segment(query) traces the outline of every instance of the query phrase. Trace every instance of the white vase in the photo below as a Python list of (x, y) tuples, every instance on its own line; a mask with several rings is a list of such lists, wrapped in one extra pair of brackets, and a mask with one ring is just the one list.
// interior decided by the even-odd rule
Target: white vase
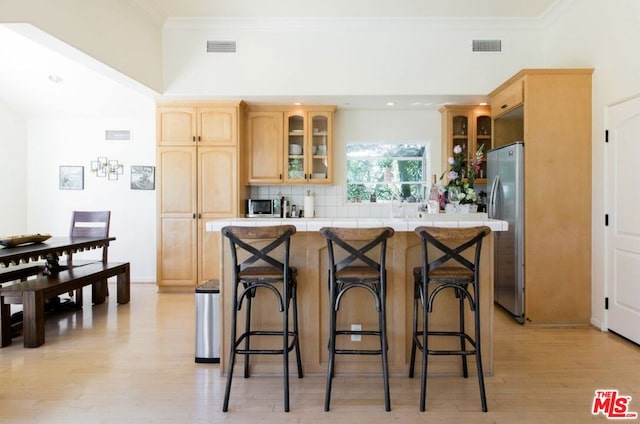
[(476, 204), (470, 204), (469, 207), (469, 213), (477, 213), (478, 211), (478, 205)]
[(466, 214), (470, 213), (470, 204), (459, 204), (458, 207), (458, 213), (462, 214)]

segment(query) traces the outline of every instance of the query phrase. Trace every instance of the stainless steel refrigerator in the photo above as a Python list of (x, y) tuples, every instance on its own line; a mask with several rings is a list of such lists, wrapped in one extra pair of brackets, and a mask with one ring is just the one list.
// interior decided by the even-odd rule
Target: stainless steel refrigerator
[(489, 218), (504, 220), (508, 222), (508, 231), (500, 232), (495, 232), (494, 283), (494, 301), (511, 313), (520, 323), (524, 323), (524, 170), (524, 144), (519, 141), (487, 151), (487, 160), (488, 181), (490, 185), (488, 207)]

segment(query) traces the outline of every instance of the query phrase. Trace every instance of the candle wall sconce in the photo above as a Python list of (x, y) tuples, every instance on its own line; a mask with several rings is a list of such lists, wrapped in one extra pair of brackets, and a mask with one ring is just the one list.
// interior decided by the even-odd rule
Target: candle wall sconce
[(118, 175), (123, 175), (124, 171), (124, 166), (116, 160), (110, 160), (106, 157), (98, 157), (96, 161), (91, 161), (91, 171), (96, 173), (96, 177), (106, 177), (110, 180), (118, 180)]

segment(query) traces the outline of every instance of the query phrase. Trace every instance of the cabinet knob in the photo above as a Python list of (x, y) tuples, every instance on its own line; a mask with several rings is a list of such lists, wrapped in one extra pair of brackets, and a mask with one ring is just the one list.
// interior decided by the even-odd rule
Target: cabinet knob
[(196, 137), (195, 136), (191, 137), (193, 138), (193, 142), (197, 141), (196, 140)]
[(192, 218), (195, 219), (196, 218), (196, 214), (194, 212)]
[(502, 106), (501, 104), (501, 109), (506, 109), (508, 105), (507, 104), (503, 104)]

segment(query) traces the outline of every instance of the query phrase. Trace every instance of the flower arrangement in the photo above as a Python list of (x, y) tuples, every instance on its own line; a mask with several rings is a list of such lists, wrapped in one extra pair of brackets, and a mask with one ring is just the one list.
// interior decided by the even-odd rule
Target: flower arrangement
[(476, 176), (479, 172), (483, 157), (483, 151), (484, 145), (481, 145), (477, 150), (474, 158), (469, 158), (463, 151), (460, 145), (455, 145), (453, 151), (454, 155), (447, 160), (451, 167), (448, 172), (443, 173), (441, 180), (446, 174), (448, 179), (448, 183), (445, 188), (445, 194), (450, 186), (455, 186), (459, 187), (462, 194), (460, 204), (473, 204), (478, 203), (479, 199), (474, 189), (474, 183)]

